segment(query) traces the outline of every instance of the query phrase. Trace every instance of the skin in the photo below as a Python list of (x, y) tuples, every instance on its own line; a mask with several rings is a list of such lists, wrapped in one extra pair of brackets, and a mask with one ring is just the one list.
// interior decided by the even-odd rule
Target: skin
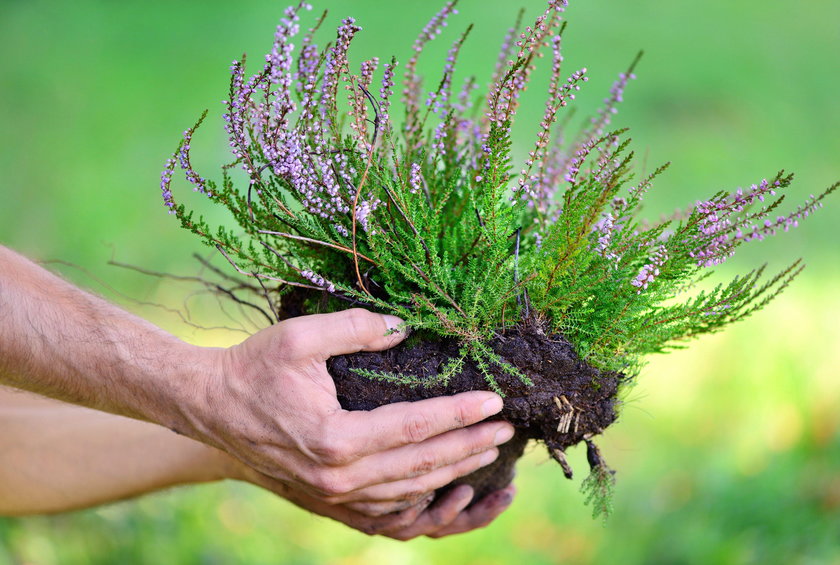
[[(417, 402), (388, 405), (368, 412), (349, 412), (341, 409), (324, 362), (332, 355), (388, 349), (406, 336), (391, 332), (402, 320), (357, 309), (337, 313), (296, 318), (271, 326), (231, 348), (205, 348), (188, 344), (141, 319), (71, 285), (10, 250), (0, 247), (0, 383), (79, 405), (156, 424), (224, 452), (255, 474), (245, 480), (271, 480), (268, 488), (313, 511), (330, 516), (359, 529), (378, 529), (355, 518), (382, 518), (397, 512), (419, 519), (428, 506), (432, 491), (496, 459), (498, 446), (512, 437), (513, 428), (505, 422), (481, 422), (501, 410), (502, 399), (489, 391), (476, 391)], [(437, 513), (468, 504), (465, 488), (452, 494), (460, 502)], [(452, 521), (459, 524), (475, 524), (467, 510)]]
[(312, 512), (338, 520), (364, 532), (405, 540), (424, 535), (438, 537), (472, 530), (490, 522), (511, 503), (513, 487), (489, 496), (465, 511), (472, 497), (471, 487), (460, 487), (432, 504), (418, 505), (397, 513), (373, 517), (352, 510), (345, 505), (332, 505), (306, 495), (255, 471), (223, 452), (151, 424), (56, 401), (13, 389), (0, 387), (0, 497), (0, 515), (16, 516), (74, 510), (176, 486), (231, 479), (246, 481), (267, 489)]

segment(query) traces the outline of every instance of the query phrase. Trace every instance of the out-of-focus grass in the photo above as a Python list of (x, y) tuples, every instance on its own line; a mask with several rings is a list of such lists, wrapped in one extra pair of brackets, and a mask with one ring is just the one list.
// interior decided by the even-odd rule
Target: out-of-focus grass
[[(813, 265), (775, 304), (749, 321), (671, 355), (654, 358), (630, 394), (620, 421), (602, 440), (604, 453), (620, 473), (615, 517), (604, 527), (590, 519), (576, 490), (581, 476), (569, 484), (538, 448), (520, 465), (520, 495), (510, 510), (485, 531), (438, 541), (422, 540), (407, 544), (372, 539), (296, 510), (281, 501), (245, 485), (202, 486), (60, 517), (0, 521), (0, 563), (437, 563), (445, 560), (466, 563), (840, 563), (836, 532), (840, 532), (840, 460), (837, 314), (840, 310), (835, 201), (791, 234), (752, 247), (737, 263), (742, 271), (770, 259), (779, 267), (800, 255)], [(214, 117), (195, 142), (198, 166), (209, 174), (225, 157), (219, 120), (229, 61), (246, 49), (255, 62), (265, 50), (282, 5), (268, 0), (245, 3), (136, 1), (125, 2), (20, 0), (0, 4), (0, 124), (0, 241), (37, 257), (69, 260), (133, 297), (177, 305), (188, 291), (170, 284), (159, 285), (104, 265), (113, 251), (119, 259), (148, 268), (177, 272), (194, 271), (188, 255), (199, 248), (163, 211), (157, 187), (161, 165), (183, 131), (206, 106)], [(592, 110), (639, 48), (647, 50), (615, 125), (630, 126), (637, 150), (653, 165), (669, 159), (675, 163), (650, 194), (651, 215), (682, 206), (715, 191), (757, 181), (783, 167), (799, 173), (794, 192), (800, 200), (840, 177), (840, 58), (840, 3), (812, 1), (793, 14), (789, 4), (715, 0), (699, 3), (573, 1), (566, 36), (567, 70), (588, 66), (592, 79), (579, 98)], [(434, 4), (328, 0), (332, 21), (353, 14), (365, 28), (353, 57), (396, 54), (404, 63), (414, 34), (436, 8)], [(425, 60), (436, 71), (451, 38), (470, 21), (477, 24), (460, 66), (485, 77), (492, 67), (495, 49), (517, 6), (499, 0), (462, 0), (461, 14)], [(191, 339), (215, 345), (238, 337), (196, 333), (154, 309), (142, 314)], [(523, 153), (542, 108), (537, 82), (521, 112)], [(586, 472), (580, 452), (571, 457), (579, 476)], [(91, 285), (92, 279), (71, 268), (69, 277)], [(530, 16), (543, 3), (527, 2)]]

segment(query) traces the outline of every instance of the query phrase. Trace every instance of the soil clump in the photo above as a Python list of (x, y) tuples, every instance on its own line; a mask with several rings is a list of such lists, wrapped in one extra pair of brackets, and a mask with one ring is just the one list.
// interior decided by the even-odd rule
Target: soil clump
[[(566, 339), (560, 334), (548, 335), (535, 323), (524, 323), (509, 329), (488, 343), (502, 360), (516, 367), (533, 382), (530, 386), (491, 363), (490, 370), (504, 394), (504, 409), (496, 418), (510, 422), (516, 429), (515, 437), (501, 447), (497, 461), (452, 484), (470, 483), (476, 491), (474, 500), (508, 485), (513, 478), (515, 463), (522, 455), (528, 441), (534, 439), (543, 442), (551, 455), (562, 467), (566, 477), (571, 478), (572, 470), (566, 461), (565, 449), (586, 440), (590, 464), (602, 464), (591, 438), (600, 433), (616, 420), (617, 390), (623, 374), (601, 371), (583, 362)], [(370, 410), (385, 404), (418, 400), (473, 390), (488, 390), (488, 384), (480, 369), (468, 357), (460, 371), (451, 377), (446, 385), (407, 385), (380, 381), (356, 374), (351, 369), (409, 375), (434, 380), (448, 360), (459, 355), (459, 343), (452, 338), (439, 341), (409, 341), (382, 352), (364, 352), (330, 358), (327, 368), (334, 379), (341, 407), (350, 410)]]

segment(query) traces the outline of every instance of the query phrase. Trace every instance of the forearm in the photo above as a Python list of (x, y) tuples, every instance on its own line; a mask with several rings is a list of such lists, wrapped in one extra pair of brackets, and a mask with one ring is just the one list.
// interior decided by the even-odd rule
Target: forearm
[(6, 248), (0, 248), (0, 383), (89, 407), (155, 422), (176, 429), (185, 425), (183, 411), (186, 402), (200, 392), (197, 380), (213, 369), (212, 354), (198, 355), (198, 349), (98, 298), (78, 289)]
[(8, 390), (0, 386), (0, 515), (18, 515), (66, 511), (131, 497), (176, 485), (216, 480), (231, 474), (235, 468), (233, 462), (219, 451), (154, 425)]

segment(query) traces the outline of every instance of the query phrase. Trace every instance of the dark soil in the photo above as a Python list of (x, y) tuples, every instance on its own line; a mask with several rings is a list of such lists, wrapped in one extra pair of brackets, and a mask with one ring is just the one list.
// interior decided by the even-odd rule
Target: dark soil
[[(502, 446), (496, 462), (458, 481), (470, 484), (476, 489), (474, 501), (509, 484), (513, 477), (515, 463), (522, 455), (528, 440), (535, 439), (545, 443), (550, 454), (562, 467), (565, 475), (571, 479), (572, 471), (565, 459), (565, 449), (586, 440), (590, 452), (597, 454), (597, 449), (589, 440), (616, 420), (616, 396), (621, 374), (599, 371), (580, 360), (569, 342), (560, 335), (546, 335), (535, 322), (515, 327), (496, 337), (489, 345), (502, 359), (519, 369), (533, 381), (531, 386), (491, 365), (491, 371), (504, 394), (504, 408), (499, 417), (512, 423), (517, 428), (514, 438)], [(450, 358), (458, 355), (458, 343), (452, 339), (400, 345), (384, 352), (364, 352), (331, 358), (327, 365), (335, 381), (340, 403), (348, 410), (369, 410), (385, 404), (422, 399), (488, 388), (485, 378), (474, 363), (468, 359), (460, 374), (453, 376), (446, 386), (410, 386), (372, 380), (349, 371), (354, 368), (427, 377), (435, 377)]]

